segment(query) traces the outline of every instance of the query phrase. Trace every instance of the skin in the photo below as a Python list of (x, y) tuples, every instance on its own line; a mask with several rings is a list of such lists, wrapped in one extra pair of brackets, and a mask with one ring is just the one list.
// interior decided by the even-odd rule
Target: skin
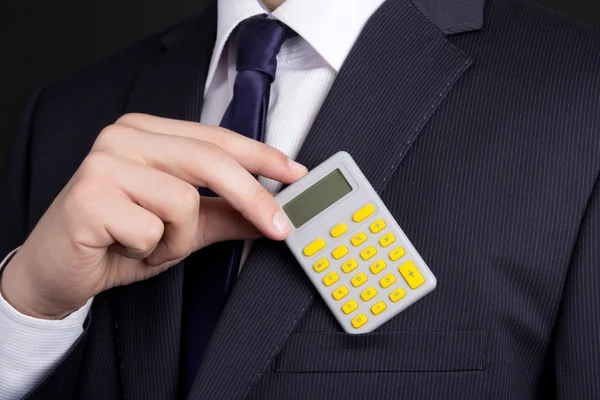
[(286, 0), (263, 0), (263, 4), (271, 11), (275, 10), (278, 7)]
[[(284, 240), (290, 232), (290, 226), (273, 196), (258, 183), (253, 175), (260, 175), (286, 183), (293, 183), (307, 173), (306, 168), (292, 161), (276, 149), (221, 128), (141, 114), (127, 114), (101, 132), (88, 155), (42, 217), (21, 248), (5, 268), (0, 281), (0, 290), (6, 301), (22, 314), (45, 319), (61, 319), (80, 307), (92, 297), (111, 288), (150, 278), (166, 270), (188, 256), (191, 252), (219, 241), (256, 238), (264, 235), (274, 240)], [(207, 187), (218, 194), (220, 198), (205, 198), (200, 196), (195, 186)]]

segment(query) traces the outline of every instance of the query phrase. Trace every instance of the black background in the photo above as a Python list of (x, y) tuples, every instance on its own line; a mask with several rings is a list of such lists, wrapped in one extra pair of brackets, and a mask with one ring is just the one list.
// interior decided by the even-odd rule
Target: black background
[[(58, 79), (133, 42), (198, 14), (210, 0), (50, 0), (5, 0), (0, 13), (0, 25), (1, 43), (3, 47), (0, 65), (0, 86), (2, 95), (0, 106), (0, 171), (3, 165), (11, 135), (26, 100), (33, 89), (44, 83)], [(553, 8), (576, 18), (600, 25), (600, 0), (535, 0), (541, 4)]]

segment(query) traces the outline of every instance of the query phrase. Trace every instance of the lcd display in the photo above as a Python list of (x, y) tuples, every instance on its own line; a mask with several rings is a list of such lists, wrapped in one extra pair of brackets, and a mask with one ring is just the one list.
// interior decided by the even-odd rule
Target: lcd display
[(318, 214), (337, 201), (352, 191), (352, 187), (339, 169), (336, 169), (293, 199), (287, 203), (282, 207), (295, 228), (299, 228)]

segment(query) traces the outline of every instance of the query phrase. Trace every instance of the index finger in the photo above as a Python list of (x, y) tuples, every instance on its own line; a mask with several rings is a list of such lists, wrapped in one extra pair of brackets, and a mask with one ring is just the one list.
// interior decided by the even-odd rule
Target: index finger
[(259, 175), (285, 183), (293, 183), (307, 173), (307, 168), (296, 162), (277, 149), (224, 128), (206, 125), (194, 122), (170, 119), (144, 114), (125, 114), (114, 123), (149, 132), (184, 137), (198, 140), (216, 145), (235, 159), (245, 169)]

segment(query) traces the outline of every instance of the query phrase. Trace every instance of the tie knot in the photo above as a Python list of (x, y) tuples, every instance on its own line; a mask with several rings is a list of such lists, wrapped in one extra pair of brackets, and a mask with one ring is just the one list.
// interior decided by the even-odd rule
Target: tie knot
[(237, 53), (236, 68), (238, 72), (246, 70), (251, 70), (261, 72), (267, 75), (271, 83), (275, 78), (277, 63), (276, 57), (280, 50), (282, 45), (286, 38), (294, 33), (291, 29), (278, 21), (273, 19), (269, 19), (263, 16), (248, 18), (239, 24), (237, 35)]

